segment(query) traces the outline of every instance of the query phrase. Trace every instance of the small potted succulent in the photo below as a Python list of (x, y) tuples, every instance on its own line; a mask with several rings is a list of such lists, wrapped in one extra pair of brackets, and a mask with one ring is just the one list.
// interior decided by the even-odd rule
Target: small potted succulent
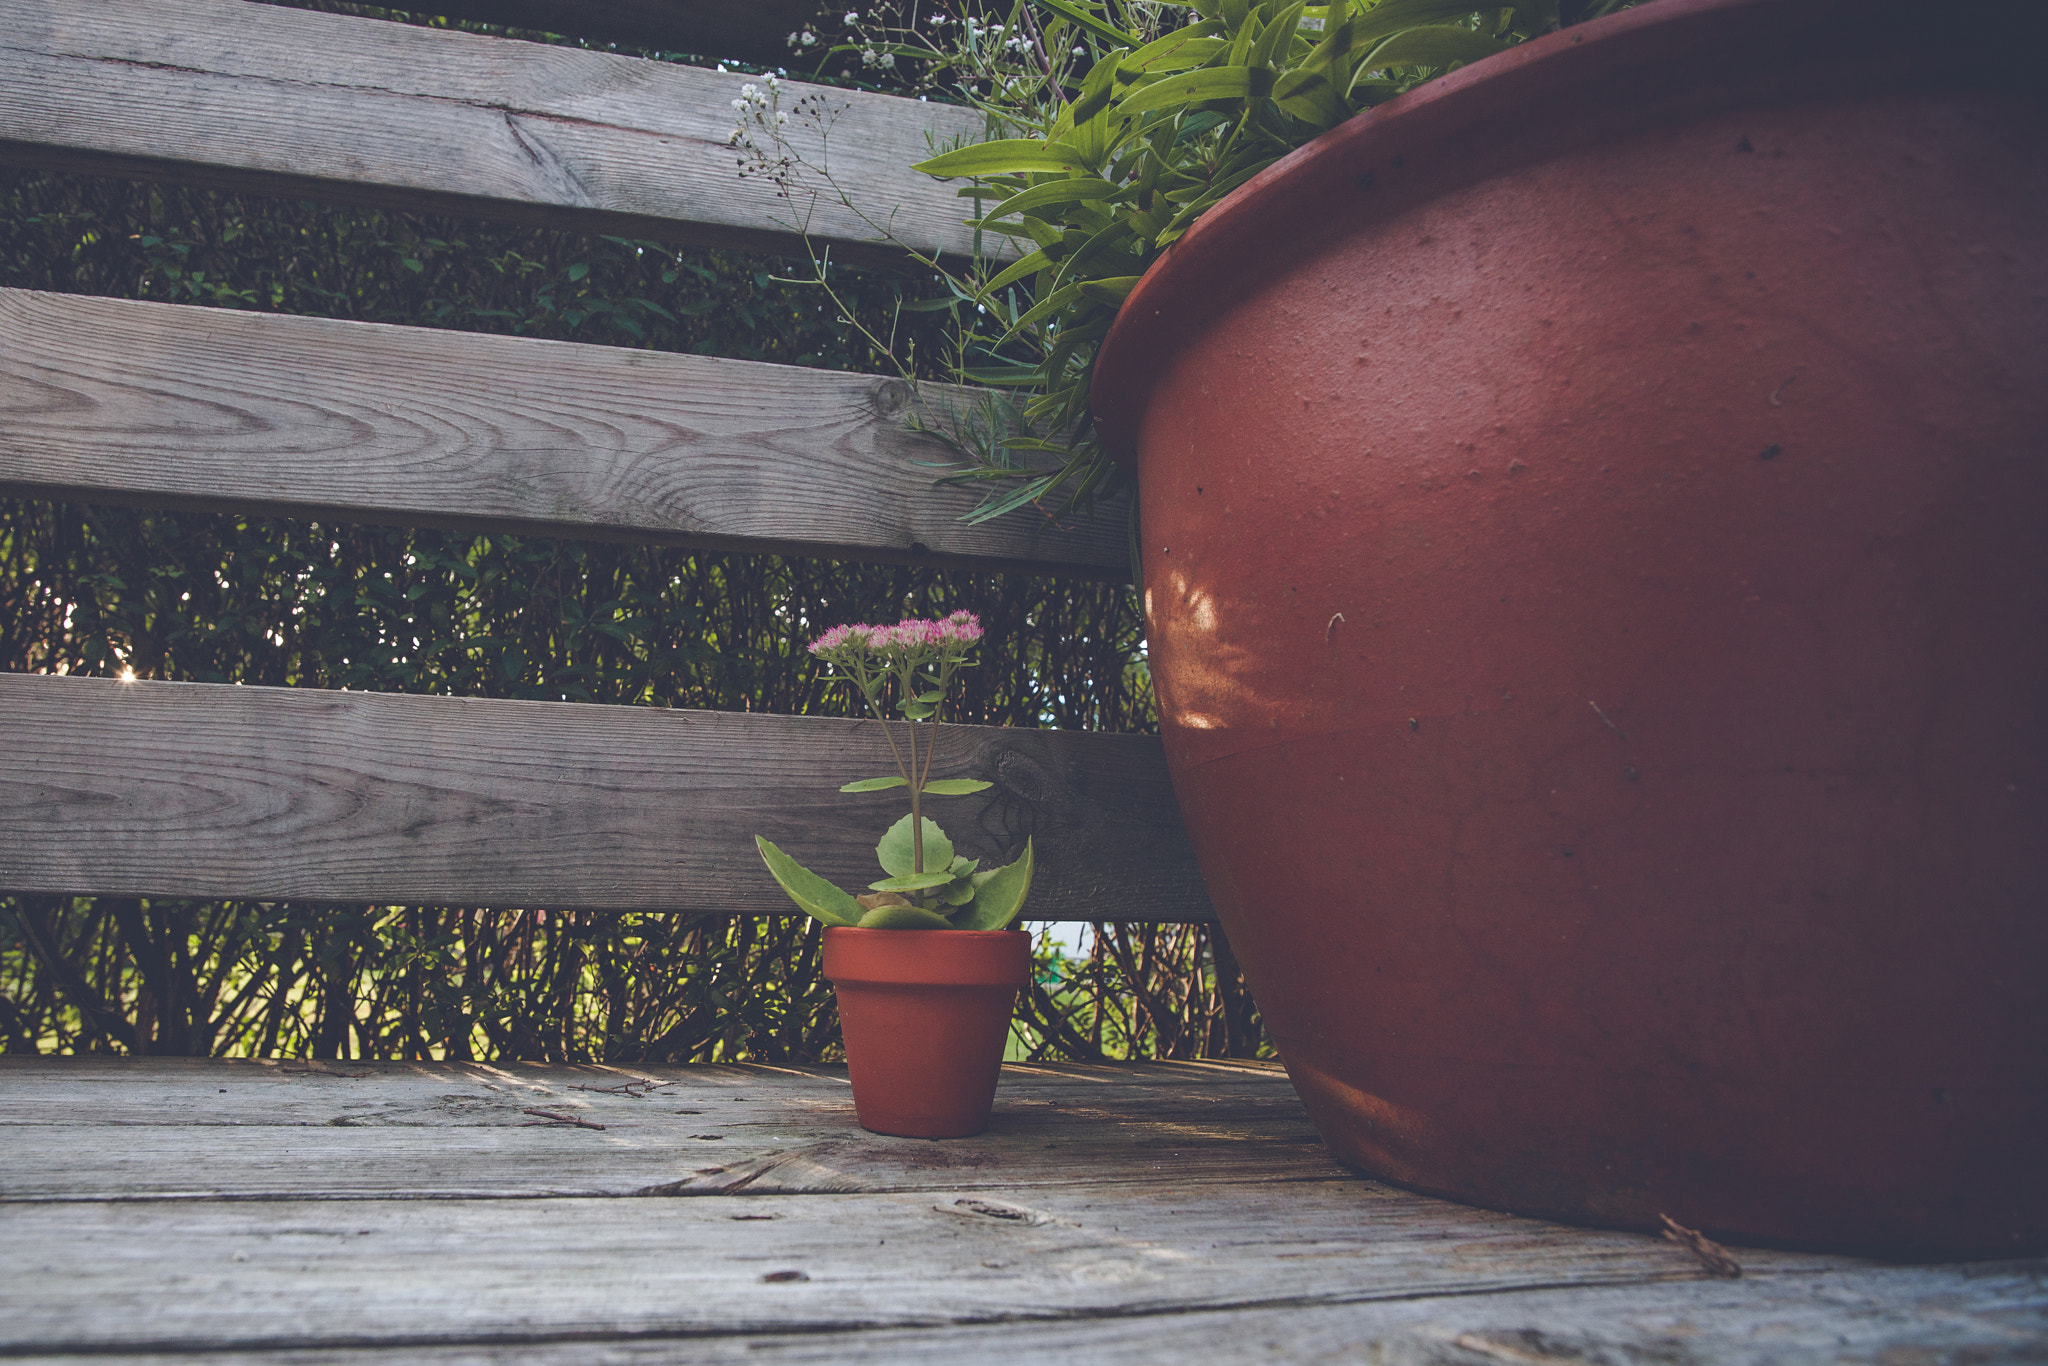
[[(962, 610), (942, 619), (836, 626), (811, 643), (810, 651), (858, 690), (884, 729), (898, 773), (848, 782), (839, 791), (861, 793), (906, 789), (911, 810), (884, 833), (875, 849), (882, 876), (863, 894), (850, 893), (803, 866), (764, 837), (756, 844), (771, 875), (800, 909), (827, 925), (823, 969), (835, 986), (859, 1123), (873, 1132), (924, 1138), (963, 1137), (986, 1128), (1017, 991), (1029, 980), (1029, 936), (1010, 928), (1022, 909), (1034, 872), (1032, 843), (1009, 865), (983, 870), (979, 860), (962, 855), (923, 810), (926, 797), (971, 795), (991, 786), (985, 780), (930, 778), (941, 708), (955, 673), (965, 666), (983, 631), (974, 615)], [(892, 688), (905, 732), (900, 746), (884, 704)]]

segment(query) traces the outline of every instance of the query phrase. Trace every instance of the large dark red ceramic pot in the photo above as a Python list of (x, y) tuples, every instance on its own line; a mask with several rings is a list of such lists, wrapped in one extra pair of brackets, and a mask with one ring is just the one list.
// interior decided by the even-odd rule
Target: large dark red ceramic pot
[[(1130, 298), (1099, 362), (1097, 420), (1138, 472), (1152, 664), (1176, 786), (1217, 907), (1293, 1078), (1330, 1147), (1363, 1171), (1486, 1206), (1647, 1229), (1663, 1214), (1732, 1239), (1971, 1256), (2048, 1246), (2048, 120), (2038, 91), (1998, 74), (2000, 48), (2041, 56), (2010, 32), (2023, 5), (1913, 7), (1796, 0), (1659, 0), (1455, 73), (1336, 130), (1249, 184), (1167, 254)], [(1992, 39), (1987, 57), (1943, 49), (1953, 35)]]

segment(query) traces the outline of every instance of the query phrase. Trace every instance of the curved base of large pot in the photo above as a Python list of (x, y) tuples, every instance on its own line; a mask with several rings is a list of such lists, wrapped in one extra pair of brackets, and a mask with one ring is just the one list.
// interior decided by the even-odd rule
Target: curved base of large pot
[[(1868, 1135), (1898, 1129), (1901, 1111), (1930, 1112), (1927, 1094), (1848, 1088), (1763, 1096), (1671, 1078), (1579, 1075), (1460, 1062), (1457, 1087), (1444, 1084), (1441, 1067), (1414, 1057), (1348, 1067), (1370, 1090), (1342, 1081), (1309, 1044), (1278, 1040), (1291, 1078), (1333, 1156), (1358, 1171), (1418, 1191), (1492, 1209), (1586, 1226), (1658, 1231), (1664, 1215), (1730, 1243), (1931, 1259), (2027, 1256), (2048, 1250), (2048, 1224), (2037, 1200), (2015, 1191), (1997, 1175), (2025, 1168), (2043, 1130), (2041, 1106), (2029, 1096), (1995, 1092), (1952, 1096), (1904, 1142), (1873, 1153)], [(1607, 1097), (1601, 1115), (1628, 1114), (1629, 1127), (1598, 1134), (1559, 1121), (1557, 1096), (1579, 1091)], [(1672, 1137), (1692, 1132), (1746, 1135), (1740, 1142), (1690, 1146)], [(1511, 1145), (1500, 1142), (1503, 1115), (1526, 1115), (1528, 1125)], [(2005, 1152), (1984, 1152), (1986, 1133), (2009, 1135)], [(1606, 1154), (1597, 1172), (1583, 1169), (1587, 1150)]]
[(1151, 670), (1168, 764), (1218, 914), (1309, 1109), (1342, 1159), (1399, 1182), (1486, 1206), (1601, 1225), (1654, 1229), (1660, 1214), (1727, 1239), (1895, 1254), (2014, 1255), (2048, 1249), (2048, 705), (2048, 159), (2037, 92), (1914, 81), (1924, 26), (1884, 23), (1871, 68), (1788, 63), (1743, 85), (1751, 56), (1835, 51), (1839, 0), (1659, 0), (1462, 70), (1333, 131), (1206, 216), (1132, 293), (1103, 352), (1145, 380), (1122, 416), (1137, 449)]

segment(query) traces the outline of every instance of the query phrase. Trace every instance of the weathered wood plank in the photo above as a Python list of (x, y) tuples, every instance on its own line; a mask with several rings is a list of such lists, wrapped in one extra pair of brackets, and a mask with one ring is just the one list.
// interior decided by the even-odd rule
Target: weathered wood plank
[[(845, 887), (874, 880), (873, 841), (897, 812), (887, 793), (849, 799), (836, 786), (892, 769), (879, 722), (499, 700), (0, 674), (0, 889), (23, 892), (774, 914), (793, 910), (761, 866), (752, 841), (760, 833)], [(1038, 872), (1027, 914), (1032, 920), (1202, 920), (1211, 913), (1154, 737), (976, 727), (946, 727), (933, 773), (993, 782), (978, 796), (948, 799), (941, 823), (974, 856), (1007, 857), (1035, 837)]]
[(785, 201), (767, 178), (740, 178), (728, 140), (742, 76), (582, 50), (226, 0), (11, 0), (0, 8), (0, 159), (28, 164), (549, 224), (582, 230), (792, 251), (800, 229), (842, 258), (902, 261), (901, 251), (876, 245), (878, 223), (916, 250), (967, 253), (973, 246), (952, 188), (907, 171), (929, 146), (979, 134), (980, 118), (963, 109), (889, 96), (789, 85), (784, 108), (815, 90), (837, 114), (828, 138), (793, 119), (789, 141), (801, 158), (823, 167), (870, 221), (847, 209), (816, 174)]
[[(371, 1347), (318, 1345), (310, 1334), (264, 1346), (207, 1352), (206, 1359), (234, 1366), (478, 1366), (515, 1360), (525, 1366), (637, 1366), (681, 1360), (713, 1366), (763, 1362), (805, 1364), (1002, 1362), (1007, 1366), (1152, 1366), (1158, 1363), (1370, 1362), (1380, 1366), (1589, 1366), (1616, 1363), (1666, 1363), (1672, 1366), (1790, 1366), (1794, 1363), (2034, 1363), (2048, 1358), (2048, 1300), (2039, 1263), (1971, 1267), (1867, 1267), (1797, 1275), (1445, 1295), (1423, 1288), (1412, 1296), (1343, 1304), (1289, 1302), (1233, 1308), (1125, 1312), (1082, 1307), (1063, 1313), (876, 1329), (858, 1324), (821, 1331), (777, 1330), (714, 1336), (691, 1332), (576, 1336), (475, 1332), (470, 1341)], [(135, 1366), (177, 1366), (191, 1355), (123, 1351), (120, 1359)], [(61, 1352), (27, 1358), (51, 1366), (103, 1362), (106, 1357)]]
[[(961, 522), (976, 496), (931, 484), (944, 447), (905, 428), (911, 388), (898, 380), (752, 362), (384, 325), (0, 289), (0, 493), (540, 533), (1121, 578), (1129, 575), (1122, 503), (1062, 526), (1028, 510), (979, 527)], [(934, 387), (926, 406), (965, 400), (962, 392)]]
[[(1362, 1180), (1250, 1186), (1097, 1186), (1005, 1196), (1003, 1187), (972, 1180), (943, 1189), (904, 1194), (636, 1200), (225, 1202), (12, 1206), (0, 1267), (0, 1352), (11, 1354), (81, 1347), (200, 1351), (239, 1347), (423, 1345), (894, 1328), (1347, 1304), (1700, 1280), (1701, 1269), (1679, 1248), (1645, 1236), (1577, 1231), (1386, 1191)], [(1747, 1254), (1750, 1283), (1795, 1278), (1810, 1296), (1812, 1275), (1855, 1267), (1849, 1260), (1779, 1252)]]
[(819, 9), (812, 0), (579, 0), (413, 0), (412, 11), (527, 28), (573, 37), (631, 44), (647, 48), (775, 66), (792, 60), (785, 35), (802, 27)]
[[(1130, 1185), (1351, 1179), (1323, 1150), (1284, 1074), (1274, 1065), (1124, 1064), (1107, 1067), (1008, 1065), (990, 1129), (975, 1138), (940, 1144), (872, 1135), (856, 1126), (843, 1068), (470, 1066), (445, 1064), (213, 1062), (169, 1059), (81, 1061), (0, 1058), (0, 1204), (113, 1200), (495, 1198), (882, 1193), (995, 1183), (1017, 1190), (1112, 1182)], [(583, 1117), (605, 1129), (531, 1127), (530, 1106)], [(642, 1099), (595, 1090), (638, 1078), (664, 1083)]]
[[(0, 1354), (11, 1358), (337, 1362), (636, 1362), (645, 1360), (928, 1361), (993, 1352), (1012, 1362), (1362, 1360), (1427, 1363), (2039, 1360), (2048, 1348), (2048, 1261), (1886, 1268), (1841, 1257), (1742, 1249), (1741, 1281), (1709, 1280), (1682, 1250), (1650, 1237), (1574, 1229), (1452, 1205), (1335, 1173), (1320, 1152), (1269, 1146), (1257, 1167), (1226, 1158), (1275, 1119), (1285, 1081), (1267, 1064), (1158, 1064), (1010, 1068), (992, 1137), (941, 1143), (877, 1139), (877, 1157), (842, 1184), (775, 1188), (767, 1178), (695, 1198), (377, 1198), (372, 1185), (407, 1197), (445, 1196), (444, 1173), (406, 1140), (431, 1135), (452, 1149), (484, 1130), (563, 1155), (636, 1145), (691, 1161), (688, 1137), (653, 1138), (655, 1110), (731, 1106), (761, 1124), (809, 1124), (845, 1106), (843, 1083), (831, 1069), (655, 1068), (663, 1087), (644, 1101), (568, 1087), (619, 1083), (634, 1069), (413, 1064), (319, 1065), (197, 1060), (0, 1059), (0, 1132), (13, 1174), (23, 1138), (60, 1135), (78, 1187), (119, 1148), (231, 1198), (152, 1199), (116, 1182), (92, 1203), (37, 1197), (6, 1203), (0, 1251)], [(321, 1145), (337, 1134), (355, 1142), (361, 1190), (319, 1192), (318, 1178), (268, 1192), (234, 1184), (245, 1162), (322, 1167)], [(495, 1111), (534, 1100), (598, 1117), (607, 1129), (509, 1129)], [(157, 1140), (246, 1131), (267, 1138), (268, 1159), (253, 1150), (163, 1149)], [(1066, 1157), (1066, 1142), (1091, 1127), (1121, 1129), (1116, 1147)], [(1162, 1156), (1214, 1138), (1214, 1159), (1154, 1172)], [(364, 1117), (395, 1108), (384, 1124), (299, 1127), (320, 1114)], [(509, 1152), (475, 1150), (463, 1160), (486, 1173)]]

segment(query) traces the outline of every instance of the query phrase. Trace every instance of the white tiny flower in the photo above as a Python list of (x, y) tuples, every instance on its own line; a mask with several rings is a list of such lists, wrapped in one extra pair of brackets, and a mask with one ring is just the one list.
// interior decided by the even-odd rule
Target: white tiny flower
[(732, 107), (737, 110), (746, 110), (748, 103), (744, 98), (737, 98), (730, 102)]
[(853, 26), (857, 24), (860, 16), (857, 12), (849, 11), (844, 16), (844, 23), (848, 26)]
[(796, 46), (800, 41), (798, 33), (793, 31), (786, 36), (786, 45), (792, 46)]
[(1086, 47), (1077, 44), (1072, 50), (1072, 54), (1076, 56), (1086, 56)]
[(756, 95), (758, 87), (752, 83), (745, 83), (741, 88), (743, 96), (750, 98)]
[(806, 46), (814, 45), (817, 40), (815, 33), (806, 31), (801, 36), (801, 45)]
[(716, 68), (717, 73), (727, 73), (727, 68), (723, 63), (719, 63)]
[(787, 123), (789, 116), (787, 112), (778, 111), (776, 114), (776, 124), (781, 125)]
[(886, 68), (893, 68), (896, 63), (896, 58), (894, 53), (883, 53), (879, 60), (881, 65)]

